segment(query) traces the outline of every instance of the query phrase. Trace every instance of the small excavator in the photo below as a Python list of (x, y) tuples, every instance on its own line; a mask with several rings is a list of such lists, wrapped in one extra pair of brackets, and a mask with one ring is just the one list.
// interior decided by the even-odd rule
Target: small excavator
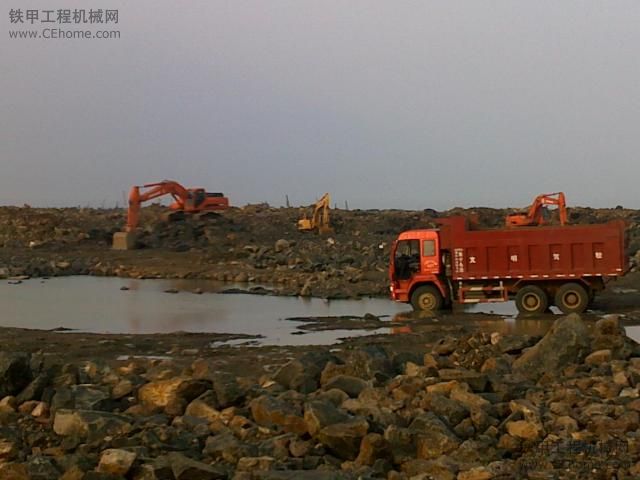
[(561, 226), (566, 225), (568, 220), (565, 198), (564, 192), (559, 192), (548, 194), (542, 194), (536, 197), (526, 212), (517, 213), (511, 214), (506, 217), (506, 227), (540, 226), (547, 223), (545, 219), (545, 211), (547, 206), (553, 205), (558, 207), (559, 222)]
[(186, 188), (177, 182), (170, 180), (131, 187), (129, 195), (129, 202), (127, 220), (125, 231), (114, 234), (113, 241), (113, 249), (127, 250), (135, 248), (135, 234), (139, 221), (139, 214), (142, 203), (154, 199), (167, 195), (172, 196), (174, 201), (169, 205), (170, 212), (167, 219), (173, 219), (184, 214), (196, 214), (224, 210), (229, 207), (229, 200), (221, 193), (213, 193), (207, 192), (202, 188)]
[(298, 231), (316, 231), (320, 234), (326, 234), (333, 233), (333, 229), (330, 225), (329, 219), (330, 199), (330, 195), (326, 192), (315, 204), (311, 218), (307, 218), (306, 214), (303, 215), (303, 218), (298, 221)]

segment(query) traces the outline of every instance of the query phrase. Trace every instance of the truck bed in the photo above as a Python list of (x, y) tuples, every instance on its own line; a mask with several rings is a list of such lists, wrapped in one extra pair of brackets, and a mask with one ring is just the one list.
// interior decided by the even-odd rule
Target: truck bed
[(629, 263), (625, 251), (626, 246), (625, 223), (619, 219), (604, 224), (538, 227), (523, 227), (488, 230), (469, 230), (465, 217), (453, 217), (443, 220), (440, 230), (441, 248), (450, 252), (452, 267), (452, 280), (478, 280), (507, 278), (556, 279), (593, 276), (614, 277), (624, 274)]

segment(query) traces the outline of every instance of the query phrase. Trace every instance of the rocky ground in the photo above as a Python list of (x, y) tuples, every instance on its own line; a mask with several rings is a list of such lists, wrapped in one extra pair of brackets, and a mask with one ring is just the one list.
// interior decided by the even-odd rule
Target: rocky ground
[[(354, 338), (330, 347), (228, 347), (220, 341), (243, 338), (216, 334), (102, 335), (0, 328), (0, 479), (128, 480), (273, 479), (457, 479), (640, 479), (640, 346), (625, 335), (619, 316), (595, 314), (559, 317), (545, 336), (479, 331), (472, 323), (410, 320), (392, 330), (397, 334)], [(123, 210), (0, 208), (0, 277), (88, 274), (143, 278), (202, 278), (268, 286), (267, 293), (341, 297), (385, 294), (389, 244), (400, 230), (432, 226), (436, 217), (471, 211), (333, 211), (334, 235), (321, 237), (296, 231), (299, 210), (255, 205), (208, 217), (167, 224), (161, 220), (161, 207), (144, 208), (139, 250), (119, 253), (110, 249), (111, 235), (125, 223)], [(614, 283), (596, 302), (595, 309), (638, 319), (640, 271)], [(640, 248), (640, 211), (621, 209), (571, 209), (571, 221), (586, 223), (624, 217), (629, 223), (631, 256)], [(506, 210), (475, 209), (483, 227), (501, 225)], [(307, 329), (348, 328), (348, 319), (313, 319)], [(378, 328), (383, 322), (370, 315), (357, 322), (357, 328)]]
[[(389, 246), (399, 232), (407, 229), (433, 227), (436, 218), (458, 214), (478, 214), (480, 225), (487, 228), (501, 226), (507, 211), (483, 208), (437, 212), (433, 210), (415, 211), (383, 210), (332, 210), (331, 220), (336, 232), (328, 237), (298, 232), (295, 226), (301, 212), (296, 208), (272, 208), (267, 205), (251, 205), (241, 208), (233, 208), (220, 214), (168, 223), (162, 219), (165, 210), (157, 205), (143, 209), (139, 242), (142, 249), (124, 252), (110, 250), (112, 234), (124, 227), (125, 211), (121, 209), (48, 209), (0, 207), (0, 278), (20, 275), (45, 276), (83, 274), (146, 278), (195, 278), (231, 281), (248, 285), (270, 285), (274, 294), (351, 298), (364, 295), (386, 295)], [(604, 209), (572, 208), (569, 219), (574, 223), (599, 223), (615, 218), (623, 218), (629, 222), (629, 254), (633, 256), (640, 248), (640, 211), (620, 208)]]
[(332, 347), (278, 348), (209, 348), (221, 336), (113, 336), (6, 329), (0, 330), (0, 479), (128, 480), (269, 479), (460, 479), (640, 479), (640, 346), (626, 336), (617, 316), (610, 315), (593, 322), (573, 315), (559, 318), (544, 337), (473, 331), (463, 326), (442, 326), (417, 334), (358, 338)]

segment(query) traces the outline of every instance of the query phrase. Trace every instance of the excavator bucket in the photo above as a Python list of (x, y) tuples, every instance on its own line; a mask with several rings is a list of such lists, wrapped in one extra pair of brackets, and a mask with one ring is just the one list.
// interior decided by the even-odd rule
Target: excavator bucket
[(116, 232), (113, 236), (113, 241), (112, 248), (115, 250), (131, 250), (136, 248), (136, 241), (137, 239), (135, 233), (131, 232)]

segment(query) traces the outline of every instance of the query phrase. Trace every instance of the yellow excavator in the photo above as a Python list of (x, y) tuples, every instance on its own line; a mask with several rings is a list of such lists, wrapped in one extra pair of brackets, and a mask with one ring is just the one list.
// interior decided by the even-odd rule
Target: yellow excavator
[(330, 225), (329, 219), (330, 197), (328, 193), (325, 193), (315, 204), (312, 216), (308, 219), (305, 213), (303, 218), (298, 221), (298, 231), (316, 231), (320, 234), (326, 234), (333, 233), (333, 229)]

